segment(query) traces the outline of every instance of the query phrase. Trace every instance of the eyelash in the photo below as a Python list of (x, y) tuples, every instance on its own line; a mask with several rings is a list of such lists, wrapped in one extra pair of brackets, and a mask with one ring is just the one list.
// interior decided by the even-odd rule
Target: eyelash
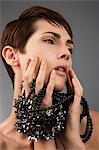
[(72, 48), (68, 48), (71, 54), (73, 54), (73, 49)]
[[(45, 39), (47, 40), (43, 40), (46, 42), (50, 44), (55, 44), (54, 40), (50, 39)], [(51, 43), (49, 43), (49, 42), (50, 42)]]
[[(44, 41), (50, 44), (55, 44), (54, 40), (50, 39), (48, 39), (44, 40)], [(71, 54), (73, 54), (73, 49), (72, 48), (68, 48)]]

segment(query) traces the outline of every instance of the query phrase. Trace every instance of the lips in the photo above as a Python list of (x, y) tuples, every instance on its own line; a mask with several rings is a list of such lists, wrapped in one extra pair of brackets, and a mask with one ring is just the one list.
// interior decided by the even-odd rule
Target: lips
[(62, 65), (60, 65), (54, 68), (54, 69), (59, 71), (64, 72), (66, 73), (67, 71), (67, 67)]
[(66, 76), (67, 68), (67, 66), (60, 65), (54, 68), (56, 71), (56, 73), (62, 76)]

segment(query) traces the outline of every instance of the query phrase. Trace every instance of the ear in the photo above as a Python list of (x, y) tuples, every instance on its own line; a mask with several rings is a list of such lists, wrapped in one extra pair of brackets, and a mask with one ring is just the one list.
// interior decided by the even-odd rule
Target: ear
[(19, 61), (18, 56), (17, 49), (14, 48), (10, 46), (5, 46), (2, 51), (2, 55), (8, 65), (9, 64), (11, 66), (13, 67), (11, 68), (18, 66), (19, 65)]

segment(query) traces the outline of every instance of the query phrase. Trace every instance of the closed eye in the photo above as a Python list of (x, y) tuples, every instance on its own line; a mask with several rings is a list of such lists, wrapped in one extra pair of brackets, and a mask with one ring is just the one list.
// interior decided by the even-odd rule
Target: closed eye
[(48, 39), (44, 40), (44, 41), (50, 44), (55, 44), (54, 40), (50, 39)]

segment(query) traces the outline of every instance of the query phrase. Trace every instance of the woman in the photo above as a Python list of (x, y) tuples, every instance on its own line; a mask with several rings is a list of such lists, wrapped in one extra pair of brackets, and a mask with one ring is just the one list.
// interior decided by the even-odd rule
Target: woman
[[(4, 63), (11, 78), (13, 85), (14, 89), (13, 104), (15, 99), (17, 99), (19, 95), (21, 95), (25, 92), (25, 96), (28, 97), (30, 89), (29, 83), (34, 79), (36, 80), (36, 86), (35, 91), (37, 95), (44, 85), (47, 85), (46, 94), (42, 102), (42, 107), (45, 108), (52, 106), (52, 98), (53, 90), (61, 91), (64, 87), (65, 83), (69, 92), (73, 89), (75, 94), (74, 95), (73, 103), (70, 105), (67, 119), (64, 132), (54, 139), (50, 139), (47, 141), (42, 140), (34, 141), (28, 140), (26, 135), (22, 133), (18, 133), (15, 126), (16, 120), (16, 113), (15, 115), (16, 108), (12, 106), (12, 111), (10, 117), (0, 124), (0, 149), (4, 150), (8, 149), (12, 150), (16, 149), (25, 150), (23, 149), (46, 150), (79, 150), (79, 149), (83, 150), (87, 149), (88, 150), (99, 150), (99, 131), (98, 127), (99, 119), (99, 113), (90, 110), (90, 114), (92, 118), (93, 122), (93, 133), (90, 139), (85, 143), (83, 143), (80, 134), (84, 132), (86, 124), (86, 119), (84, 119), (80, 125), (80, 106), (81, 98), (83, 94), (83, 88), (79, 80), (72, 67), (72, 50), (74, 45), (73, 42), (73, 37), (71, 29), (69, 25), (65, 19), (58, 13), (52, 10), (43, 7), (37, 6), (33, 6), (22, 13), (18, 19), (11, 22), (7, 25), (2, 36), (1, 43), (1, 55)], [(23, 89), (21, 91), (21, 82), (24, 81), (23, 85)]]

